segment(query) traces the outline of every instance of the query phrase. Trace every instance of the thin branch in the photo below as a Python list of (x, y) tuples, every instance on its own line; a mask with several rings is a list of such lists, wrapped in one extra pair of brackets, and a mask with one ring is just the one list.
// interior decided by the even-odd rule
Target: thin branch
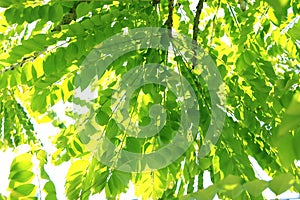
[[(61, 29), (61, 25), (63, 25), (70, 24), (72, 20), (76, 20), (77, 16), (76, 15), (76, 9), (78, 5), (79, 5), (81, 1), (77, 2), (76, 2), (70, 10), (63, 18), (59, 25), (54, 28), (51, 32), (56, 31), (60, 31)], [(18, 63), (15, 63), (8, 67), (0, 71), (0, 75), (6, 72), (11, 70), (12, 72), (16, 67), (20, 66), (21, 68), (25, 63), (30, 62), (32, 62), (37, 58), (44, 53), (48, 52), (47, 48), (43, 51), (45, 52), (35, 52), (33, 56), (23, 57), (22, 61)], [(55, 46), (57, 47), (61, 46), (60, 44), (59, 46)], [(89, 0), (86, 1), (89, 2)]]
[(198, 4), (196, 8), (196, 14), (194, 19), (193, 34), (193, 39), (196, 43), (197, 41), (197, 37), (199, 30), (199, 22), (201, 13), (203, 8), (204, 0), (199, 0)]
[(54, 47), (50, 49), (47, 49), (50, 47), (46, 47), (43, 51), (39, 52), (34, 52), (32, 56), (24, 57), (23, 57), (21, 62), (18, 62), (11, 65), (7, 67), (0, 71), (0, 75), (6, 73), (8, 71), (12, 71), (16, 69), (17, 67), (21, 67), (22, 68), (24, 64), (28, 63), (29, 62), (34, 62), (34, 60), (38, 58), (41, 55), (46, 55), (47, 53), (51, 53), (51, 51), (52, 51), (70, 42), (71, 41), (66, 41), (61, 44)]
[(168, 18), (166, 22), (167, 26), (168, 29), (172, 29), (173, 25), (173, 16), (174, 4), (174, 0), (168, 0), (169, 4), (168, 2), (168, 7), (169, 11)]
[[(204, 0), (199, 0), (198, 4), (196, 8), (196, 14), (194, 19), (193, 34), (193, 45), (197, 45), (197, 40), (199, 29), (200, 16), (203, 8)], [(194, 55), (192, 59), (192, 69), (194, 69), (196, 65), (196, 54), (197, 54), (195, 49), (197, 48), (195, 46), (193, 49), (194, 53)]]
[(0, 75), (3, 74), (8, 71), (12, 71), (16, 69), (18, 67), (23, 67), (24, 64), (28, 62), (32, 62), (40, 55), (42, 54), (35, 52), (33, 56), (23, 57), (21, 62), (15, 63), (5, 68), (0, 71)]

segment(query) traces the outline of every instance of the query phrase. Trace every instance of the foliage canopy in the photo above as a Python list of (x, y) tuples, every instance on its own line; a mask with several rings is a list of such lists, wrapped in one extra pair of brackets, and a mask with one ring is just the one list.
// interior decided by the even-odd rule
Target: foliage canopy
[[(72, 162), (66, 178), (65, 191), (68, 199), (87, 199), (92, 195), (105, 191), (107, 199), (114, 199), (127, 190), (131, 181), (134, 185), (136, 195), (146, 199), (212, 199), (216, 194), (223, 199), (263, 199), (262, 191), (268, 187), (277, 195), (289, 189), (300, 193), (300, 173), (296, 161), (300, 159), (300, 94), (299, 90), (300, 50), (300, 3), (296, 0), (234, 0), (198, 1), (196, 7), (186, 0), (120, 1), (105, 1), (87, 0), (75, 1), (53, 0), (46, 2), (39, 0), (2, 0), (0, 4), (1, 9), (0, 18), (0, 146), (2, 152), (10, 148), (14, 149), (23, 144), (28, 144), (32, 148), (29, 152), (17, 156), (11, 164), (9, 179), (9, 196), (0, 195), (0, 199), (29, 199), (44, 198), (48, 200), (56, 199), (56, 188), (45, 168), (46, 164), (60, 165), (65, 162)], [(166, 51), (154, 49), (144, 49), (128, 53), (111, 64), (100, 80), (97, 102), (101, 107), (97, 112), (96, 123), (106, 130), (106, 136), (118, 147), (137, 153), (149, 153), (172, 141), (174, 131), (178, 129), (181, 111), (176, 96), (165, 87), (157, 84), (147, 84), (137, 90), (131, 97), (129, 110), (140, 125), (145, 126), (150, 123), (150, 107), (159, 103), (167, 109), (166, 125), (158, 134), (150, 138), (138, 138), (126, 136), (126, 131), (122, 131), (111, 117), (114, 112), (109, 103), (114, 91), (118, 89), (118, 80), (136, 65), (151, 63), (162, 63), (170, 67), (175, 64), (180, 73), (189, 81), (198, 99), (200, 117), (197, 136), (192, 144), (183, 155), (174, 162), (162, 169), (140, 173), (131, 173), (119, 171), (98, 161), (84, 144), (84, 140), (78, 136), (75, 125), (68, 125), (54, 113), (53, 106), (59, 102), (72, 103), (74, 99), (75, 86), (74, 79), (87, 55), (94, 47), (117, 33), (141, 27), (164, 27), (185, 35), (196, 41), (211, 57), (216, 64), (224, 82), (222, 90), (226, 92), (226, 102), (222, 109), (226, 114), (223, 130), (217, 143), (211, 147), (209, 155), (199, 158), (199, 150), (203, 144), (203, 139), (211, 122), (211, 106), (210, 95), (204, 80), (200, 77), (202, 66), (195, 66), (193, 62), (186, 62), (180, 54), (171, 55)], [(34, 128), (34, 123), (50, 123), (61, 130), (52, 140), (56, 148), (56, 152), (48, 152), (39, 138)], [(273, 180), (267, 181), (257, 178), (248, 156), (252, 156)], [(213, 185), (203, 189), (203, 175), (205, 170), (209, 171)], [(68, 117), (76, 119), (79, 115), (67, 110)], [(82, 80), (82, 84), (87, 87), (91, 80)]]

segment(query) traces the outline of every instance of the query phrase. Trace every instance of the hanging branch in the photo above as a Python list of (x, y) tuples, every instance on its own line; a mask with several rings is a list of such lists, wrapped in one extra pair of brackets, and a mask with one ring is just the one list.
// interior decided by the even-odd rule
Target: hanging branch
[[(11, 65), (0, 71), (0, 75), (6, 72), (11, 70), (11, 71), (15, 70), (16, 67), (22, 67), (25, 63), (30, 62), (32, 62), (41, 55), (45, 53), (49, 52), (48, 47), (46, 47), (44, 51), (40, 52), (34, 52), (34, 54), (33, 56), (23, 57), (22, 61)], [(66, 15), (64, 15), (62, 20), (59, 25), (54, 28), (51, 32), (56, 31), (60, 31), (61, 29), (61, 25), (63, 25), (71, 23), (72, 20), (76, 20), (77, 16), (76, 15), (76, 9), (80, 2), (80, 1), (74, 4), (74, 5)], [(54, 48), (60, 47), (62, 45), (59, 45)], [(89, 0), (86, 1), (89, 2)], [(65, 42), (64, 44), (66, 44)]]
[(50, 47), (45, 47), (45, 49), (43, 51), (39, 52), (34, 52), (32, 56), (24, 57), (23, 58), (21, 62), (18, 62), (11, 65), (0, 71), (0, 75), (3, 74), (8, 71), (12, 71), (16, 69), (17, 67), (21, 67), (22, 68), (24, 64), (26, 64), (28, 62), (34, 62), (34, 60), (38, 58), (41, 55), (45, 55), (58, 48), (70, 42), (71, 41), (65, 41), (65, 42), (59, 45), (54, 45), (56, 46), (50, 49), (48, 48)]
[(168, 0), (169, 4), (168, 2), (168, 8), (169, 12), (167, 22), (166, 20), (166, 24), (168, 29), (168, 34), (170, 38), (172, 38), (172, 34), (173, 20), (173, 16), (174, 4), (174, 0)]
[(196, 43), (197, 41), (197, 37), (199, 30), (199, 22), (201, 13), (203, 8), (204, 0), (199, 0), (198, 4), (196, 8), (196, 14), (194, 19), (193, 34), (193, 39)]
[(17, 63), (15, 63), (7, 67), (0, 71), (0, 75), (3, 74), (8, 71), (12, 71), (16, 69), (18, 67), (22, 67), (25, 63), (30, 62), (32, 62), (40, 55), (42, 54), (39, 52), (35, 52), (33, 56), (23, 57), (22, 61)]
[[(200, 16), (203, 8), (204, 0), (199, 0), (198, 4), (196, 8), (196, 14), (194, 19), (193, 34), (193, 45), (197, 46), (197, 38), (199, 30), (199, 28)], [(194, 55), (192, 59), (192, 69), (194, 69), (196, 65), (196, 54), (197, 54), (195, 49), (197, 48), (195, 46), (193, 49)]]
[(168, 7), (169, 11), (168, 18), (166, 22), (167, 27), (168, 29), (172, 29), (173, 25), (173, 16), (174, 4), (174, 0), (168, 0), (169, 4), (168, 2)]

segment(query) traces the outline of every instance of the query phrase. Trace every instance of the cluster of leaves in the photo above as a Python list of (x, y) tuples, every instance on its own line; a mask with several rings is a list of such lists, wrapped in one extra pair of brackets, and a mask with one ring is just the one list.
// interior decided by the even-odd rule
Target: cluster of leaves
[(52, 199), (56, 199), (56, 191), (55, 186), (51, 180), (44, 167), (47, 162), (47, 156), (46, 151), (40, 150), (35, 153), (27, 153), (18, 155), (13, 161), (10, 168), (10, 172), (9, 177), (10, 181), (9, 186), (10, 191), (11, 191), (9, 199), (37, 199), (37, 197), (42, 197), (42, 189), (46, 194), (43, 199), (51, 200)]
[[(195, 12), (191, 7), (191, 2), (187, 1), (158, 0), (133, 2), (121, 1), (57, 1), (6, 0), (0, 2), (0, 7), (4, 9), (0, 14), (0, 128), (0, 149), (15, 148), (22, 144), (30, 144), (32, 148), (30, 152), (18, 156), (11, 165), (9, 190), (11, 199), (41, 197), (40, 192), (42, 187), (46, 193), (46, 199), (56, 199), (56, 190), (44, 167), (48, 160), (57, 165), (67, 161), (72, 163), (66, 178), (66, 196), (70, 199), (87, 199), (91, 195), (105, 191), (107, 198), (115, 198), (127, 190), (130, 182), (134, 183), (136, 195), (146, 199), (158, 199), (189, 198), (211, 199), (216, 193), (221, 198), (253, 198), (262, 199), (262, 190), (268, 187), (278, 195), (288, 189), (300, 192), (300, 173), (295, 161), (300, 159), (300, 153), (297, 147), (300, 141), (299, 116), (300, 22), (299, 18), (300, 4), (297, 0), (237, 1), (200, 1)], [(201, 115), (198, 134), (193, 144), (179, 159), (162, 169), (145, 173), (127, 173), (116, 170), (97, 161), (84, 145), (86, 141), (79, 136), (74, 125), (67, 126), (59, 120), (50, 108), (60, 102), (72, 102), (75, 75), (79, 72), (81, 64), (93, 47), (111, 36), (126, 30), (140, 27), (164, 27), (171, 28), (196, 40), (214, 60), (225, 84), (224, 89), (227, 94), (227, 102), (223, 109), (226, 114), (225, 124), (219, 141), (211, 150), (210, 154), (203, 158), (199, 158), (199, 150), (203, 144), (203, 139), (210, 122), (211, 108), (210, 97), (206, 84), (200, 75), (202, 66), (195, 66), (191, 63), (184, 61), (181, 54), (169, 55), (168, 52), (150, 49), (131, 52), (117, 59), (104, 74), (99, 83), (99, 97), (95, 100), (100, 106), (96, 116), (96, 124), (117, 148), (138, 153), (147, 153), (152, 152), (171, 142), (179, 126), (181, 112), (178, 100), (166, 87), (154, 84), (145, 85), (135, 92), (131, 99), (129, 112), (131, 117), (137, 121), (141, 127), (150, 124), (150, 107), (155, 104), (161, 104), (167, 111), (167, 124), (156, 136), (149, 138), (136, 138), (127, 136), (126, 131), (120, 129), (113, 118), (114, 112), (110, 105), (112, 96), (124, 74), (137, 65), (152, 63), (162, 63), (173, 69), (177, 69), (191, 84), (197, 96)], [(62, 130), (53, 140), (57, 150), (49, 156), (35, 136), (32, 120), (42, 123), (50, 122)], [(257, 179), (248, 157), (252, 156), (273, 179), (270, 183)], [(214, 185), (206, 189), (203, 188), (203, 175), (205, 170), (209, 171)], [(87, 87), (91, 80), (82, 80), (82, 86)], [(79, 117), (70, 112), (71, 117)], [(157, 163), (150, 163), (154, 168)], [(0, 196), (2, 200), (8, 197)]]
[(191, 199), (196, 198), (194, 199), (200, 198), (206, 200), (213, 199), (216, 194), (219, 193), (223, 194), (228, 197), (232, 199), (242, 199), (246, 197), (244, 192), (246, 191), (250, 194), (252, 198), (258, 198), (260, 194), (267, 188), (269, 188), (277, 194), (277, 195), (282, 193), (289, 189), (293, 185), (295, 181), (292, 174), (286, 173), (285, 174), (281, 174), (273, 178), (273, 180), (268, 182), (263, 180), (256, 179), (248, 182), (244, 182), (242, 178), (237, 176), (230, 175), (225, 178), (216, 184), (211, 186), (207, 188), (185, 196), (181, 199)]
[(14, 148), (22, 144), (26, 144), (37, 143), (34, 132), (33, 124), (31, 123), (30, 119), (21, 104), (17, 102), (11, 94), (11, 92), (7, 90), (3, 90), (0, 103), (0, 130), (1, 130), (0, 134), (1, 138), (0, 145), (1, 149)]

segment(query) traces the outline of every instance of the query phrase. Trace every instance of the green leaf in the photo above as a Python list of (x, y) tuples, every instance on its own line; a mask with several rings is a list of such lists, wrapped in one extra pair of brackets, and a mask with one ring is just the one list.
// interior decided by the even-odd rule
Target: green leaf
[(220, 181), (217, 185), (218, 191), (222, 192), (223, 193), (231, 198), (235, 198), (242, 193), (243, 190), (242, 185), (242, 180), (241, 178), (237, 176), (229, 175), (224, 179)]
[(32, 86), (32, 82), (33, 84), (32, 79), (33, 81), (32, 70), (33, 66), (32, 63), (28, 62), (26, 62), (23, 66), (23, 68), (21, 74), (21, 83), (28, 86)]
[(0, 195), (0, 200), (6, 200), (9, 199), (5, 196), (1, 194)]
[(52, 22), (56, 23), (61, 21), (63, 17), (63, 9), (61, 5), (59, 4), (55, 4), (55, 5), (50, 7), (49, 11), (50, 15), (49, 15), (50, 17), (49, 18)]
[(33, 111), (38, 111), (44, 113), (46, 111), (48, 104), (47, 100), (47, 96), (50, 95), (46, 92), (42, 92), (42, 93), (33, 97), (31, 107)]
[(0, 1), (0, 7), (4, 8), (8, 8), (10, 6), (10, 2), (8, 1)]
[(124, 172), (114, 171), (110, 177), (108, 181), (108, 183), (106, 189), (106, 194), (108, 194), (108, 196), (115, 196), (120, 193), (123, 192), (125, 192), (128, 187), (129, 182), (131, 178), (131, 175), (128, 173)]
[(89, 161), (85, 160), (78, 160), (73, 163), (72, 164), (67, 174), (66, 179), (66, 185), (65, 183), (67, 197), (70, 199), (78, 199), (80, 194), (80, 192), (84, 182), (84, 175), (88, 169), (89, 165), (90, 165)]
[(44, 71), (46, 76), (50, 76), (52, 74), (57, 70), (55, 62), (55, 56), (51, 55), (50, 55), (44, 60), (43, 67), (43, 71)]
[[(147, 154), (147, 165), (152, 169), (157, 169), (157, 168), (165, 163), (166, 163), (166, 159), (167, 158), (163, 157), (168, 155), (158, 154), (158, 153), (156, 154)], [(150, 144), (149, 147), (151, 150), (153, 144)]]
[(14, 187), (14, 191), (24, 197), (30, 195), (33, 191), (35, 189), (35, 185), (31, 184), (25, 184), (20, 186), (19, 186), (15, 188)]
[(297, 157), (297, 156), (294, 150), (293, 143), (294, 139), (292, 135), (288, 134), (288, 135), (281, 136), (274, 139), (274, 143), (277, 147), (278, 149), (278, 153), (281, 163), (286, 167), (290, 167), (294, 162), (294, 161)]
[(254, 52), (253, 52), (249, 50), (248, 50), (246, 51), (245, 51), (243, 55), (245, 63), (249, 65), (253, 64), (252, 63), (253, 61), (254, 63), (257, 57)]
[(266, 0), (274, 9), (274, 10), (278, 16), (282, 16), (280, 15), (286, 16), (287, 14), (287, 9), (289, 5), (290, 1), (291, 0)]
[(255, 181), (248, 182), (243, 185), (243, 186), (247, 191), (248, 192), (253, 196), (256, 197), (260, 195), (261, 195), (261, 194), (268, 186), (268, 182), (261, 180), (253, 180)]
[(167, 143), (171, 141), (173, 137), (173, 129), (169, 126), (164, 126), (158, 134), (160, 138), (162, 141), (163, 142)]
[(281, 124), (278, 132), (278, 136), (284, 135), (289, 133), (289, 130), (296, 128), (300, 126), (300, 92), (299, 92), (295, 94), (292, 101), (286, 111)]
[(100, 193), (103, 189), (105, 187), (106, 183), (109, 173), (108, 171), (104, 171), (103, 173), (97, 172), (96, 171), (95, 175), (93, 183), (94, 182), (93, 186), (94, 184), (95, 193)]
[(294, 40), (300, 40), (300, 22), (298, 19), (298, 22), (294, 24), (292, 28), (288, 30), (289, 35), (291, 35)]
[(16, 171), (16, 172), (18, 171), (27, 170), (31, 169), (33, 165), (31, 161), (31, 155), (29, 154), (22, 154), (18, 156), (17, 156), (13, 161), (11, 165), (11, 167), (10, 171), (12, 172)]
[(150, 124), (151, 120), (151, 118), (147, 116), (143, 117), (142, 118), (139, 122), (139, 126), (146, 126)]
[(212, 163), (211, 160), (212, 159), (206, 158), (203, 158), (199, 159), (199, 164), (201, 169), (204, 170), (210, 167)]
[(21, 171), (19, 172), (18, 172), (11, 177), (11, 180), (16, 181), (23, 183), (24, 183), (32, 179), (34, 175), (34, 173), (30, 171)]
[(141, 153), (142, 149), (142, 145), (139, 142), (137, 138), (129, 137), (127, 137), (126, 140), (126, 149), (131, 152), (140, 153)]
[(152, 172), (146, 172), (141, 174), (135, 184), (135, 189), (137, 197), (138, 196), (142, 195), (146, 199), (160, 199), (162, 196), (166, 188), (167, 178), (167, 173), (168, 173), (166, 169), (162, 169), (160, 170), (156, 170)]
[(99, 124), (100, 125), (102, 126), (107, 124), (110, 119), (109, 115), (105, 112), (101, 110), (97, 113), (96, 117), (97, 121)]
[(110, 120), (106, 127), (106, 137), (109, 139), (111, 139), (119, 135), (120, 131), (119, 132), (118, 126), (114, 120)]
[(49, 180), (50, 180), (50, 178), (48, 174), (45, 170), (44, 166), (40, 166), (41, 177), (44, 179)]
[(67, 177), (70, 177), (75, 176), (81, 173), (84, 173), (84, 169), (85, 171), (88, 166), (89, 164), (90, 163), (86, 160), (79, 160), (73, 163), (72, 164), (68, 172)]
[(197, 191), (197, 192), (189, 194), (178, 199), (183, 200), (209, 200), (213, 199), (216, 194), (217, 190), (215, 185), (212, 185), (205, 189)]
[(296, 153), (296, 159), (299, 160), (300, 160), (300, 150), (299, 146), (300, 142), (300, 132), (299, 130), (295, 133), (293, 142), (294, 146), (293, 144), (295, 155)]
[(281, 174), (275, 177), (274, 178), (269, 184), (269, 188), (277, 195), (278, 195), (284, 192), (290, 188), (293, 185), (294, 181), (294, 176), (288, 173), (284, 174)]
[(111, 22), (112, 16), (110, 13), (106, 13), (108, 14), (104, 14), (101, 16), (101, 20), (105, 23), (107, 23)]
[(49, 13), (50, 7), (47, 5), (42, 6), (38, 7), (39, 9), (38, 13), (40, 18), (46, 21), (50, 20), (49, 19)]
[(82, 35), (86, 32), (85, 31), (82, 25), (78, 23), (77, 23), (70, 25), (70, 30), (76, 34), (77, 35)]
[(270, 81), (271, 79), (273, 83), (277, 78), (277, 77), (273, 67), (271, 63), (266, 61), (261, 61), (261, 68), (270, 79)]
[(38, 77), (36, 69), (33, 64), (31, 68), (32, 71), (31, 71), (33, 79), (37, 79)]
[(91, 19), (87, 19), (83, 21), (82, 21), (81, 25), (86, 29), (91, 30), (93, 30), (94, 26), (95, 26)]
[(235, 66), (236, 64), (236, 70), (241, 73), (243, 73), (246, 69), (248, 67), (245, 61), (245, 57), (244, 54), (241, 54), (237, 60)]
[(17, 22), (18, 20), (19, 17), (20, 19), (20, 14), (19, 10), (14, 7), (10, 7), (12, 8), (6, 9), (4, 14), (6, 19), (8, 23), (13, 24)]
[(56, 194), (48, 194), (45, 199), (46, 200), (57, 200), (58, 198), (57, 199)]
[(76, 11), (77, 18), (79, 18), (85, 15), (89, 12), (92, 11), (93, 4), (91, 3), (83, 2), (81, 3), (77, 6)]
[(54, 185), (52, 181), (48, 181), (44, 186), (44, 190), (48, 193), (56, 193), (56, 190)]
[(44, 165), (47, 161), (47, 152), (44, 150), (40, 150), (39, 152), (38, 150), (37, 157), (40, 162), (40, 165)]
[(97, 26), (98, 26), (104, 23), (104, 22), (101, 21), (101, 19), (100, 15), (96, 15), (91, 18), (91, 19), (93, 23)]

